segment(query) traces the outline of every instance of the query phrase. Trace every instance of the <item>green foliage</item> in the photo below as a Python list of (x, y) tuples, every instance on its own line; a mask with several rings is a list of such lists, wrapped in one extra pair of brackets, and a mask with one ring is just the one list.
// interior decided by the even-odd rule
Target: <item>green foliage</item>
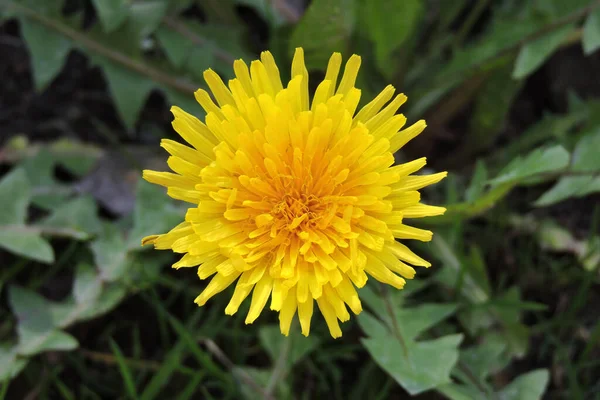
[[(600, 324), (585, 309), (594, 304), (600, 261), (599, 210), (595, 197), (600, 191), (600, 104), (588, 94), (581, 100), (570, 92), (566, 108), (562, 98), (543, 101), (550, 110), (528, 111), (529, 101), (540, 96), (567, 97), (559, 84), (538, 95), (535, 79), (554, 72), (545, 68), (559, 49), (581, 44), (586, 56), (600, 49), (600, 8), (596, 1), (467, 1), (314, 0), (309, 2), (254, 0), (84, 0), (73, 2), (39, 0), (7, 0), (0, 4), (0, 21), (16, 20), (28, 53), (33, 85), (37, 93), (50, 92), (70, 53), (77, 51), (102, 72), (109, 96), (129, 138), (111, 137), (114, 146), (144, 166), (148, 155), (136, 156), (141, 141), (153, 139), (141, 117), (150, 93), (158, 89), (167, 104), (175, 104), (202, 118), (203, 113), (192, 97), (207, 68), (214, 68), (225, 81), (233, 77), (232, 62), (241, 57), (248, 63), (269, 46), (285, 79), (294, 49), (302, 45), (311, 78), (321, 76), (332, 51), (362, 54), (360, 82), (363, 103), (389, 83), (410, 96), (406, 112), (410, 120), (427, 117), (430, 135), (414, 147), (429, 152), (428, 167), (449, 171), (450, 179), (439, 188), (422, 193), (427, 203), (449, 205), (445, 215), (425, 220), (436, 232), (430, 245), (409, 244), (434, 263), (430, 271), (421, 270), (402, 292), (378, 290), (370, 283), (359, 292), (366, 310), (343, 326), (343, 339), (331, 341), (321, 320), (314, 317), (311, 335), (305, 339), (293, 327), (288, 338), (281, 335), (272, 315), (265, 315), (253, 326), (245, 326), (243, 316), (222, 316), (228, 295), (216, 296), (212, 306), (198, 309), (191, 301), (204, 286), (192, 269), (182, 269), (176, 278), (167, 271), (173, 255), (146, 251), (139, 245), (143, 236), (166, 232), (181, 221), (185, 210), (169, 200), (163, 188), (135, 180), (135, 205), (130, 215), (106, 216), (97, 197), (58, 177), (56, 170), (78, 179), (87, 177), (107, 151), (72, 139), (82, 129), (54, 143), (36, 143), (17, 136), (0, 148), (0, 250), (7, 260), (0, 275), (6, 301), (0, 325), (0, 398), (21, 386), (41, 388), (39, 397), (88, 398), (302, 398), (398, 398), (430, 391), (454, 400), (491, 399), (589, 398), (597, 387), (597, 352)], [(77, 371), (78, 384), (64, 378), (63, 370)], [(520, 111), (532, 120), (514, 123)]]
[(600, 10), (596, 10), (596, 11), (590, 14), (586, 20), (584, 27), (583, 34), (583, 44), (584, 50), (586, 54), (590, 54), (597, 50), (600, 46)]
[(381, 71), (389, 77), (393, 72), (393, 68), (392, 57), (393, 53), (406, 43), (407, 39), (414, 33), (421, 17), (423, 10), (423, 3), (417, 0), (404, 1), (401, 8), (394, 1), (388, 0), (363, 1), (361, 12), (363, 15), (369, 37), (375, 43), (375, 50), (376, 62)]
[(567, 25), (548, 34), (525, 45), (520, 51), (515, 62), (515, 66), (513, 72), (513, 77), (517, 79), (523, 78), (530, 74), (540, 67), (548, 57), (554, 53), (574, 29), (573, 25)]
[(351, 0), (321, 0), (312, 3), (301, 20), (295, 28), (290, 40), (289, 51), (291, 55), (296, 47), (303, 47), (305, 52), (305, 61), (307, 69), (323, 69), (333, 52), (347, 53), (348, 41), (352, 33), (355, 21), (355, 2)]

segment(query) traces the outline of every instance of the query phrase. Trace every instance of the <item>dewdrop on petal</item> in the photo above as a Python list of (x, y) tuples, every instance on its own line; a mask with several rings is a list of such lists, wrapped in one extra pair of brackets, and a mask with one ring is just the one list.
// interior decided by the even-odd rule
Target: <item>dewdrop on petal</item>
[(160, 145), (171, 154), (167, 163), (174, 173), (145, 170), (143, 176), (147, 181), (167, 187), (169, 196), (191, 203), (183, 222), (167, 233), (145, 237), (141, 244), (153, 244), (156, 249), (169, 249), (184, 256), (172, 267), (197, 267), (199, 279), (211, 279), (205, 289), (194, 301), (200, 306), (232, 284), (235, 288), (225, 314), (233, 315), (247, 297), (252, 297), (245, 323), (253, 323), (268, 303), (271, 310), (278, 311), (281, 333), (288, 335), (292, 319), (298, 313), (302, 334), (309, 335), (312, 316), (316, 305), (335, 339), (343, 334), (338, 323), (349, 320), (351, 311), (356, 315), (363, 309), (356, 288), (363, 287), (369, 277), (399, 289), (416, 274), (413, 266), (429, 267), (428, 263), (395, 239), (431, 240), (432, 232), (406, 225), (404, 220), (443, 214), (446, 208), (422, 204), (418, 190), (444, 179), (446, 172), (429, 175), (412, 175), (426, 165), (425, 157), (395, 166), (393, 153), (423, 131), (426, 125), (423, 119), (403, 129), (407, 118), (395, 112), (408, 99), (390, 86), (357, 112), (361, 91), (354, 87), (361, 60), (356, 54), (349, 58), (339, 79), (343, 58), (336, 52), (330, 58), (325, 77), (310, 100), (303, 50), (298, 47), (293, 58), (291, 80), (284, 86), (272, 54), (266, 51), (248, 67), (241, 59), (234, 62), (235, 78), (226, 85), (213, 70), (205, 70), (204, 77), (216, 102), (201, 88), (194, 96), (207, 113), (204, 123), (174, 105), (171, 110), (174, 115), (173, 127), (190, 146), (166, 139)]

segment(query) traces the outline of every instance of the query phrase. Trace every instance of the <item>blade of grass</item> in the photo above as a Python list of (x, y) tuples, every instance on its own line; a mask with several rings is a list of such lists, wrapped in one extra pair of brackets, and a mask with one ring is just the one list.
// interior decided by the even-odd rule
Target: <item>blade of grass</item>
[(226, 372), (220, 369), (200, 347), (191, 334), (181, 322), (176, 318), (159, 302), (155, 302), (144, 293), (142, 293), (142, 298), (155, 308), (160, 314), (164, 315), (171, 326), (186, 343), (192, 353), (200, 364), (209, 372), (222, 381), (226, 383), (231, 387), (232, 383), (231, 378)]
[(192, 379), (180, 394), (177, 398), (177, 400), (187, 400), (191, 398), (195, 393), (198, 386), (204, 377), (205, 375), (204, 371), (200, 371), (196, 376), (192, 378)]
[[(141, 396), (141, 400), (151, 400), (158, 396), (165, 384), (169, 382), (171, 375), (175, 372), (185, 356), (187, 344), (184, 339), (180, 338), (167, 355), (164, 362), (148, 384)], [(195, 313), (188, 322), (188, 326), (194, 326), (202, 314), (200, 313)], [(203, 372), (201, 376), (205, 376)], [(193, 377), (194, 381), (197, 377)]]
[(7, 379), (2, 382), (2, 387), (0, 393), (0, 400), (4, 400), (11, 380)]
[(62, 396), (63, 399), (68, 400), (76, 400), (76, 398), (72, 391), (59, 379), (56, 379), (54, 383), (58, 391)]
[(116, 343), (111, 339), (110, 342), (111, 349), (113, 352), (117, 360), (120, 372), (122, 377), (129, 397), (136, 400), (139, 398), (137, 392), (133, 379), (131, 372), (120, 349)]

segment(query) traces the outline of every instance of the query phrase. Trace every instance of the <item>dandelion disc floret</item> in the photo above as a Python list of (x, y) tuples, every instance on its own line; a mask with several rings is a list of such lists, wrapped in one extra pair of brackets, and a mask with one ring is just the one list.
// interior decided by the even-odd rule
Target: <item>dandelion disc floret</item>
[(216, 101), (204, 90), (197, 90), (195, 97), (207, 113), (205, 123), (177, 107), (173, 107), (173, 127), (191, 147), (166, 139), (161, 144), (170, 154), (168, 165), (174, 172), (143, 171), (145, 180), (167, 187), (170, 197), (192, 203), (183, 222), (167, 233), (144, 238), (142, 243), (184, 254), (173, 267), (198, 267), (198, 277), (211, 280), (195, 301), (200, 306), (230, 285), (236, 285), (225, 313), (235, 314), (242, 302), (251, 294), (251, 304), (245, 323), (254, 322), (270, 299), (270, 309), (279, 312), (281, 333), (288, 335), (292, 318), (298, 313), (303, 335), (308, 335), (315, 301), (334, 338), (342, 335), (338, 322), (350, 319), (348, 309), (357, 314), (361, 312), (361, 303), (356, 289), (364, 286), (369, 276), (399, 289), (416, 274), (413, 267), (431, 265), (395, 239), (431, 240), (432, 232), (403, 224), (407, 219), (444, 214), (445, 208), (421, 204), (418, 189), (444, 179), (446, 172), (429, 175), (412, 175), (426, 164), (425, 158), (394, 166), (394, 153), (426, 127), (422, 120), (402, 130), (407, 118), (395, 112), (407, 99), (402, 93), (394, 97), (394, 88), (389, 86), (357, 112), (361, 91), (354, 87), (361, 60), (357, 55), (350, 57), (338, 82), (342, 59), (340, 53), (333, 53), (323, 80), (309, 101), (308, 78), (302, 49), (297, 49), (293, 58), (290, 82), (284, 88), (275, 62), (270, 52), (262, 52), (260, 61), (253, 61), (249, 68), (241, 59), (234, 62), (235, 78), (226, 86), (215, 72), (208, 70), (203, 75)]

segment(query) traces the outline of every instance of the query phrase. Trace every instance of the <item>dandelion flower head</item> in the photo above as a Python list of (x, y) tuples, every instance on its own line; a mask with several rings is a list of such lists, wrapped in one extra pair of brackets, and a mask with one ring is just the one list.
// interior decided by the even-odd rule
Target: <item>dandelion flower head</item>
[(315, 303), (324, 318), (332, 336), (341, 337), (340, 323), (350, 319), (349, 308), (355, 315), (361, 312), (361, 303), (356, 289), (364, 286), (369, 276), (400, 290), (415, 274), (414, 266), (431, 266), (396, 239), (431, 240), (432, 232), (405, 225), (407, 219), (444, 214), (445, 208), (422, 204), (418, 190), (445, 178), (445, 172), (428, 175), (412, 175), (426, 164), (425, 157), (395, 166), (393, 153), (424, 130), (426, 123), (421, 120), (402, 130), (407, 119), (396, 111), (408, 99), (390, 85), (357, 112), (361, 91), (354, 86), (362, 59), (355, 54), (349, 58), (339, 79), (343, 58), (336, 52), (330, 58), (324, 78), (310, 100), (303, 50), (298, 47), (293, 58), (290, 82), (283, 86), (278, 68), (271, 53), (265, 52), (248, 67), (241, 59), (234, 62), (235, 77), (226, 85), (213, 70), (205, 70), (204, 77), (216, 103), (206, 90), (199, 89), (194, 95), (207, 114), (204, 122), (176, 107), (172, 107), (174, 128), (191, 147), (165, 138), (160, 145), (170, 153), (168, 164), (173, 172), (143, 171), (147, 181), (167, 187), (170, 197), (191, 203), (183, 222), (167, 233), (145, 237), (142, 243), (184, 254), (172, 267), (197, 267), (199, 279), (211, 279), (195, 302), (200, 306), (231, 285), (236, 286), (224, 313), (231, 315), (237, 312), (242, 302), (251, 295), (250, 307), (245, 322), (253, 323), (270, 300), (270, 309), (278, 312), (281, 332), (288, 336), (292, 319), (298, 314), (302, 333), (308, 336)]

